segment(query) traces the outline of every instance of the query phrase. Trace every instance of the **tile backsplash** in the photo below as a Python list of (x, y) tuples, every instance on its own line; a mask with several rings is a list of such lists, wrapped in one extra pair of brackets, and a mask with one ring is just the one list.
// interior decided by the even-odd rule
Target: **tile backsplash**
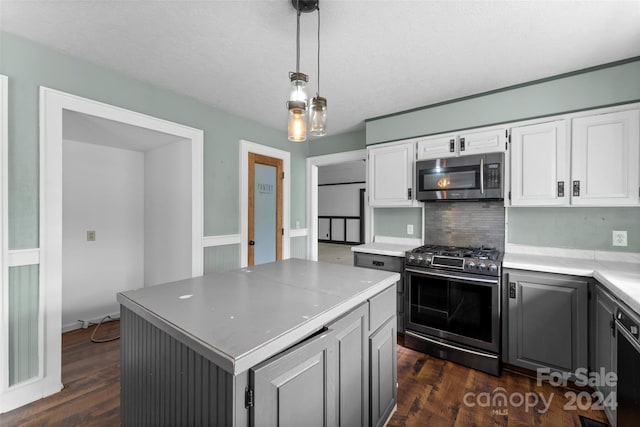
[(425, 203), (425, 213), (424, 228), (425, 244), (435, 244), (459, 246), (483, 246), (495, 247), (504, 252), (505, 226), (505, 209), (502, 201), (488, 202), (479, 201), (472, 202)]

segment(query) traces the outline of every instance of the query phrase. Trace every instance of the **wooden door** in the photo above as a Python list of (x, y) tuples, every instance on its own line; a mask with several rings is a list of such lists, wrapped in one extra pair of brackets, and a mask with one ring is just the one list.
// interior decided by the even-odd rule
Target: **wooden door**
[(282, 238), (283, 234), (282, 217), (282, 200), (283, 160), (253, 153), (249, 153), (248, 206), (248, 265), (250, 266), (282, 259)]

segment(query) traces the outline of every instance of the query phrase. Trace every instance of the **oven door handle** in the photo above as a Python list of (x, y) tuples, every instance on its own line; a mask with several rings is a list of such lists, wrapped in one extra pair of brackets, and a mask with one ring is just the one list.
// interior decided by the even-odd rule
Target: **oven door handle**
[(499, 279), (487, 279), (483, 278), (469, 277), (457, 275), (452, 275), (434, 272), (427, 272), (413, 269), (409, 268), (405, 268), (405, 271), (409, 272), (423, 275), (428, 276), (433, 276), (452, 279), (472, 281), (485, 283), (498, 284)]
[(484, 157), (481, 157), (480, 160), (480, 193), (483, 194), (484, 194)]

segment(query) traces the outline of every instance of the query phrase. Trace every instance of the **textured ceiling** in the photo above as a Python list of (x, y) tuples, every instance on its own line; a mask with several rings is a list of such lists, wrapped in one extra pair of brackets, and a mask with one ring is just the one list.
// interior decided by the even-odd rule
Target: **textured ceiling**
[[(328, 99), (328, 135), (364, 128), (364, 119), (409, 109), (640, 55), (640, 1), (390, 1), (321, 0), (321, 94)], [(289, 0), (130, 1), (0, 1), (0, 29), (194, 98), (240, 116), (248, 117), (273, 128), (286, 130), (285, 102), (288, 95), (288, 72), (295, 68), (295, 12)], [(311, 75), (311, 94), (316, 92), (316, 13), (302, 15), (301, 70)]]

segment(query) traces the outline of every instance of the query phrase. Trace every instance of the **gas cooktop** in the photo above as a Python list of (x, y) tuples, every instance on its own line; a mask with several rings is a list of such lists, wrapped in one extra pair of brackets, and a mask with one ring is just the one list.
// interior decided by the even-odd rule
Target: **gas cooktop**
[(429, 254), (465, 258), (473, 258), (495, 260), (499, 259), (500, 253), (496, 248), (482, 247), (464, 247), (435, 245), (425, 245), (409, 251), (410, 253), (419, 254)]
[(405, 263), (408, 266), (463, 271), (467, 273), (472, 273), (486, 275), (499, 276), (502, 258), (502, 254), (498, 249), (490, 247), (463, 247), (440, 245), (425, 245), (406, 252)]

